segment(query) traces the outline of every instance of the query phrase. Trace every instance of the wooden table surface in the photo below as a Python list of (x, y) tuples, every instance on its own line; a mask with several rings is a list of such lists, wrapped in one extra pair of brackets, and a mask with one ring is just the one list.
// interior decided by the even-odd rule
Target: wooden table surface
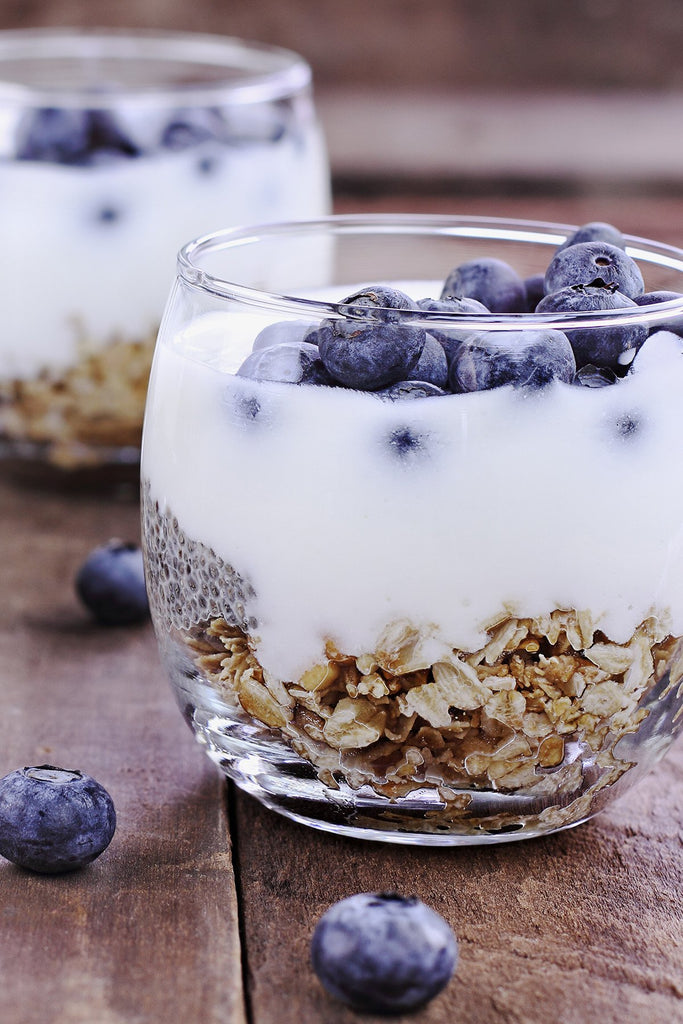
[[(139, 538), (136, 500), (40, 492), (0, 481), (0, 775), (22, 765), (47, 762), (81, 768), (107, 786), (118, 808), (118, 830), (108, 850), (91, 867), (68, 876), (31, 875), (0, 859), (0, 1023), (7, 1024), (346, 1024), (362, 1019), (324, 994), (309, 966), (308, 947), (315, 921), (332, 902), (355, 891), (388, 889), (417, 894), (447, 918), (459, 939), (461, 958), (456, 974), (444, 993), (410, 1019), (419, 1024), (643, 1024), (683, 1023), (683, 741), (679, 741), (650, 776), (596, 820), (558, 836), (485, 848), (419, 849), (336, 838), (290, 823), (224, 783), (183, 724), (161, 670), (150, 626), (108, 629), (94, 626), (73, 595), (73, 574), (91, 547), (111, 537)], [(339, 210), (422, 210), (516, 216), (580, 223), (593, 219), (613, 220), (624, 230), (683, 245), (682, 203), (679, 198), (632, 196), (513, 199), (425, 195), (338, 198)]]

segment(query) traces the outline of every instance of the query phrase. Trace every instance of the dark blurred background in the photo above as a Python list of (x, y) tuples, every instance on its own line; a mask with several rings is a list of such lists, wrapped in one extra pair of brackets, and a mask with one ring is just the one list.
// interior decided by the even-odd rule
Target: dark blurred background
[(678, 0), (459, 0), (255, 0), (88, 0), (1, 0), (0, 19), (4, 27), (76, 24), (161, 27), (236, 34), (294, 48), (310, 59), (321, 87), (330, 88), (353, 84), (429, 89), (657, 89), (683, 88), (681, 45), (683, 38), (683, 4)]
[(180, 29), (236, 35), (289, 47), (301, 53), (312, 65), (318, 103), (327, 135), (337, 195), (379, 194), (388, 186), (438, 194), (572, 194), (683, 193), (683, 1), (675, 0), (477, 0), (146, 0), (0, 0), (0, 27), (86, 25)]

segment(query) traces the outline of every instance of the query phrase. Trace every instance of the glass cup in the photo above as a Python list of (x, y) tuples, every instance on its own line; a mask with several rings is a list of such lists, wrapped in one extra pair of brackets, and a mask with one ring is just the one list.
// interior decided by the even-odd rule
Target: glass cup
[[(544, 272), (571, 226), (462, 217), (359, 216), (222, 231), (183, 248), (155, 355), (146, 413), (142, 458), (143, 529), (148, 589), (158, 642), (179, 706), (212, 760), (239, 785), (274, 810), (317, 828), (358, 837), (431, 845), (490, 843), (541, 835), (582, 823), (643, 776), (663, 755), (683, 722), (683, 399), (683, 296), (591, 312), (463, 312), (416, 301), (439, 298), (452, 267), (492, 257), (505, 261), (522, 280)], [(683, 250), (627, 236), (627, 252), (641, 270), (647, 290), (683, 290)], [(425, 382), (424, 353), (437, 363), (433, 341), (447, 357), (448, 383)], [(399, 350), (408, 362), (387, 378), (359, 379), (377, 354), (382, 375)], [(386, 308), (378, 283), (409, 295), (405, 308)]]
[(325, 149), (313, 106), (310, 67), (294, 53), (230, 38), (190, 34), (46, 29), (0, 33), (0, 212), (4, 241), (0, 266), (4, 327), (0, 344), (0, 464), (39, 480), (116, 475), (116, 467), (132, 466), (137, 476), (144, 403), (154, 342), (173, 273), (175, 253), (189, 239), (218, 226), (325, 215), (329, 208), (329, 177)]

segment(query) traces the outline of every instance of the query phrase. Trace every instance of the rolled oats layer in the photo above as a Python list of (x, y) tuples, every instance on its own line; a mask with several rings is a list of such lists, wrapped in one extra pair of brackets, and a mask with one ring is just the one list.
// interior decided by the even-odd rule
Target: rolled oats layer
[(140, 447), (144, 406), (156, 334), (151, 333), (143, 340), (115, 339), (103, 347), (95, 347), (84, 338), (80, 340), (78, 360), (71, 366), (61, 371), (46, 371), (31, 379), (0, 380), (0, 437), (8, 441), (27, 442), (44, 446), (44, 457), (57, 467), (72, 468), (91, 460), (87, 449)]
[(596, 791), (616, 781), (631, 765), (615, 756), (616, 741), (635, 731), (650, 712), (640, 704), (647, 693), (659, 685), (683, 695), (683, 640), (667, 635), (654, 618), (643, 621), (627, 644), (615, 644), (594, 628), (587, 611), (556, 610), (540, 618), (503, 617), (489, 628), (487, 645), (473, 652), (455, 650), (431, 664), (420, 632), (405, 621), (389, 627), (373, 652), (345, 653), (328, 643), (326, 660), (309, 668), (299, 679), (282, 682), (264, 670), (254, 655), (246, 632), (220, 617), (185, 636), (198, 668), (229, 706), (241, 707), (249, 716), (282, 734), (299, 754), (315, 766), (322, 781), (334, 787), (342, 777), (353, 789), (365, 785), (393, 800), (423, 787), (437, 788), (452, 817), (465, 812), (468, 801), (462, 790), (484, 789), (502, 792), (573, 793), (580, 789), (586, 760), (596, 766), (596, 780), (585, 797), (589, 804)]

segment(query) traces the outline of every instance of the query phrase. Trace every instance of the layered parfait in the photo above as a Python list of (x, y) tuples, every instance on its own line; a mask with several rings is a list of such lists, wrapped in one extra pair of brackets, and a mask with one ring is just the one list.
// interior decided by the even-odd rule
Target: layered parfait
[(198, 36), (47, 31), (0, 34), (0, 210), (4, 242), (1, 264), (4, 328), (0, 345), (0, 452), (5, 458), (38, 459), (68, 470), (118, 460), (138, 462), (142, 419), (153, 346), (173, 274), (175, 253), (188, 239), (222, 226), (251, 221), (322, 215), (328, 208), (328, 176), (324, 148), (312, 105), (309, 67), (295, 55), (233, 40)]
[[(443, 276), (328, 285), (295, 302), (238, 289), (231, 299), (174, 315), (202, 285), (186, 280), (171, 306), (155, 359), (143, 448), (143, 511), (149, 593), (157, 635), (181, 704), (198, 736), (225, 770), (272, 807), (327, 828), (445, 841), (537, 834), (583, 821), (662, 756), (680, 723), (683, 663), (683, 488), (677, 468), (683, 460), (683, 295), (647, 284), (634, 253), (648, 254), (599, 222), (571, 233), (534, 232), (547, 267), (482, 255), (443, 268)], [(530, 229), (506, 232), (526, 240)]]

